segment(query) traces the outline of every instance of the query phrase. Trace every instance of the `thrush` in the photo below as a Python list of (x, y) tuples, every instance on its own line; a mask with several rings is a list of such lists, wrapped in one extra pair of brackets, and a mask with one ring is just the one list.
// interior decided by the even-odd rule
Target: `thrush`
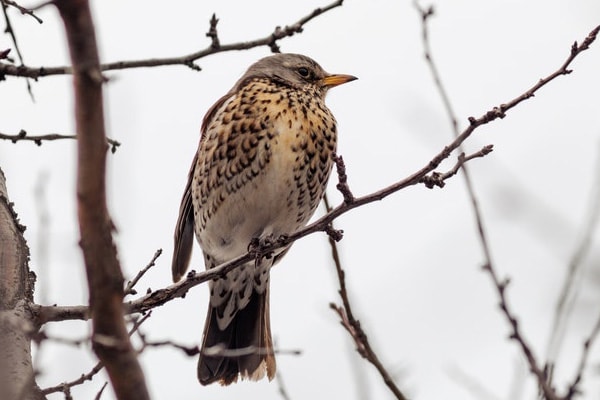
[[(337, 143), (336, 120), (324, 102), (327, 89), (357, 79), (351, 75), (328, 74), (311, 58), (296, 54), (277, 54), (262, 59), (253, 64), (229, 91), (208, 110), (202, 122), (200, 142), (192, 163), (182, 200), (175, 232), (172, 266), (173, 281), (179, 281), (187, 270), (192, 250), (194, 233), (204, 255), (205, 267), (209, 269), (247, 253), (249, 244), (292, 233), (307, 224), (323, 196), (332, 167), (332, 157)], [(255, 262), (250, 262), (209, 283), (210, 299), (198, 365), (198, 380), (204, 385), (216, 382), (226, 385), (241, 379), (259, 380), (266, 375), (270, 380), (274, 377), (276, 367), (271, 335), (269, 309), (269, 270), (288, 251), (287, 247)]]

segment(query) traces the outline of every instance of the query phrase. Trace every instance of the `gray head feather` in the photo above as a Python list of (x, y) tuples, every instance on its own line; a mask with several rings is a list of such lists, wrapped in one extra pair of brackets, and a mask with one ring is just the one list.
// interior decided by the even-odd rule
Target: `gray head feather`
[(300, 89), (309, 85), (319, 85), (319, 81), (328, 75), (316, 61), (306, 56), (298, 54), (285, 53), (272, 55), (261, 59), (249, 67), (245, 74), (237, 82), (232, 91), (236, 91), (245, 84), (249, 80), (256, 78), (269, 78), (276, 82)]

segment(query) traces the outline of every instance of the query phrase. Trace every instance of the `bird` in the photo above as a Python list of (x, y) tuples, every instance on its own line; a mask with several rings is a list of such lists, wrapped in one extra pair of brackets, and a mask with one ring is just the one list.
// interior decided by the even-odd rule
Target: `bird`
[[(358, 79), (351, 75), (327, 73), (316, 61), (304, 55), (288, 53), (278, 53), (261, 59), (252, 64), (230, 90), (210, 107), (202, 120), (200, 140), (188, 176), (175, 229), (172, 268), (173, 281), (178, 283), (187, 271), (195, 236), (202, 250), (206, 269), (210, 269), (247, 253), (250, 244), (288, 235), (305, 226), (315, 211), (324, 193), (331, 170), (337, 143), (336, 120), (324, 102), (328, 89)], [(198, 364), (198, 380), (204, 386), (218, 381), (222, 385), (228, 385), (240, 379), (259, 380), (266, 376), (272, 381), (276, 370), (270, 323), (269, 303), (270, 269), (290, 250), (288, 246), (256, 261), (251, 261), (209, 282), (210, 297)]]

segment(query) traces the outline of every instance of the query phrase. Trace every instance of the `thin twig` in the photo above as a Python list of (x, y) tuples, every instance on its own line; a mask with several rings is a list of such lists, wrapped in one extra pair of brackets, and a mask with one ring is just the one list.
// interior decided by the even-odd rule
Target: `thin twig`
[(342, 326), (346, 329), (353, 339), (356, 345), (356, 349), (359, 354), (368, 361), (376, 368), (386, 385), (398, 400), (406, 400), (406, 398), (394, 382), (391, 376), (383, 365), (370, 345), (366, 334), (362, 328), (359, 321), (353, 317), (349, 302), (345, 285), (344, 271), (335, 266), (338, 271), (338, 278), (340, 282), (340, 293), (343, 303), (342, 307), (330, 302), (330, 307), (339, 315)]
[(124, 290), (124, 296), (130, 295), (134, 295), (138, 293), (134, 288), (135, 286), (144, 275), (151, 267), (155, 266), (155, 262), (162, 253), (162, 249), (158, 249), (153, 256), (149, 263), (141, 270), (140, 270), (132, 280), (128, 282)]
[(95, 397), (95, 400), (100, 400), (101, 397), (103, 392), (107, 386), (108, 384), (108, 382), (104, 382), (104, 383), (99, 391)]
[(70, 339), (62, 337), (48, 335), (44, 330), (39, 330), (41, 331), (34, 332), (30, 335), (31, 339), (39, 346), (43, 341), (51, 341), (57, 343), (74, 346), (78, 347), (90, 341), (91, 338), (88, 336), (84, 338), (78, 339)]
[[(68, 382), (64, 382), (55, 386), (46, 388), (41, 390), (42, 394), (46, 395), (57, 392), (62, 392), (66, 393), (65, 390), (68, 390), (70, 394), (70, 388), (84, 383), (89, 380), (90, 382), (96, 374), (103, 369), (104, 366), (102, 362), (98, 362), (90, 371), (82, 375), (78, 378)], [(132, 327), (129, 331), (129, 336), (133, 335), (146, 320), (151, 316), (151, 312), (148, 313), (134, 322)]]
[(334, 153), (332, 156), (335, 164), (338, 177), (338, 183), (336, 187), (341, 193), (344, 199), (344, 203), (348, 204), (354, 202), (354, 197), (347, 182), (346, 167), (342, 156)]
[(584, 217), (584, 227), (569, 263), (567, 273), (558, 300), (555, 310), (550, 339), (549, 339), (547, 351), (547, 364), (552, 365), (556, 363), (558, 355), (565, 333), (568, 320), (580, 291), (577, 289), (583, 280), (583, 261), (590, 250), (593, 242), (594, 233), (600, 220), (600, 150), (597, 155), (596, 161), (593, 169), (595, 181), (592, 185), (592, 194), (589, 208)]
[(213, 13), (212, 17), (210, 20), (210, 25), (209, 30), (206, 34), (207, 37), (211, 38), (211, 47), (215, 49), (221, 48), (220, 47), (220, 41), (218, 37), (217, 26), (219, 19), (216, 18), (216, 14)]
[(486, 145), (480, 150), (467, 156), (463, 152), (458, 156), (457, 161), (453, 168), (444, 173), (435, 172), (435, 171), (430, 174), (423, 177), (421, 182), (425, 184), (426, 187), (431, 188), (438, 187), (443, 188), (445, 185), (445, 181), (451, 177), (457, 174), (460, 169), (466, 170), (465, 163), (473, 159), (483, 157), (493, 151), (493, 145)]
[[(20, 65), (15, 68), (24, 68), (24, 60), (17, 41), (16, 35), (13, 28), (7, 11), (9, 3), (4, 0), (2, 0), (2, 8), (5, 20), (6, 27), (4, 32), (8, 33), (11, 38), (19, 60)], [(29, 78), (26, 79), (26, 83), (29, 94), (32, 100), (34, 98)], [(1, 68), (4, 64), (0, 64), (0, 79), (3, 75)], [(10, 66), (15, 67), (14, 64)]]
[(39, 24), (43, 24), (43, 20), (36, 15), (34, 14), (33, 10), (22, 6), (15, 2), (11, 0), (2, 0), (0, 1), (6, 5), (11, 6), (17, 9), (24, 15), (29, 15), (35, 19)]
[(291, 398), (288, 393), (283, 381), (282, 375), (279, 369), (276, 372), (275, 376), (279, 394), (280, 394), (283, 400), (291, 400)]
[[(74, 135), (70, 135), (60, 134), (55, 133), (42, 135), (30, 135), (24, 130), (20, 130), (19, 133), (14, 135), (6, 134), (0, 132), (0, 139), (13, 141), (11, 142), (16, 143), (22, 141), (30, 141), (35, 143), (36, 145), (41, 146), (43, 141), (51, 141), (67, 139), (72, 140), (76, 140), (78, 136)], [(121, 143), (113, 139), (107, 138), (107, 143), (110, 145), (112, 154), (115, 153), (118, 147), (121, 146)]]
[[(383, 365), (369, 343), (368, 338), (359, 321), (355, 318), (353, 314), (345, 281), (345, 273), (342, 267), (337, 244), (337, 238), (329, 235), (328, 239), (330, 246), (332, 259), (333, 259), (337, 274), (340, 288), (339, 293), (342, 300), (342, 307), (330, 302), (330, 307), (337, 313), (340, 318), (342, 326), (348, 331), (355, 342), (356, 346), (357, 352), (374, 366), (377, 370), (385, 383), (397, 399), (402, 400), (407, 399), (395, 383), (387, 370)], [(323, 199), (328, 213), (331, 209), (326, 194)]]
[(600, 315), (591, 332), (585, 341), (584, 341), (582, 353), (578, 367), (576, 371), (575, 377), (572, 383), (568, 388), (567, 393), (564, 397), (565, 400), (570, 400), (580, 393), (578, 389), (582, 379), (583, 373), (587, 365), (588, 360), (591, 350), (593, 344), (600, 334)]
[[(203, 354), (210, 357), (224, 357), (237, 358), (243, 356), (258, 354), (259, 355), (271, 355), (275, 354), (282, 355), (293, 355), (297, 356), (302, 354), (302, 351), (294, 349), (287, 350), (264, 348), (253, 346), (249, 346), (233, 349), (229, 349), (222, 344), (218, 344), (204, 349)], [(170, 340), (154, 341), (150, 341), (146, 339), (146, 335), (139, 331), (138, 334), (142, 343), (141, 348), (137, 351), (140, 353), (144, 351), (148, 347), (172, 347), (182, 351), (187, 356), (194, 356), (200, 354), (200, 348), (198, 345), (188, 346), (180, 344)]]
[[(320, 15), (342, 5), (343, 0), (337, 0), (321, 8), (315, 9), (310, 13), (292, 24), (282, 27), (277, 26), (272, 33), (264, 37), (249, 41), (226, 44), (219, 44), (217, 48), (213, 45), (218, 42), (215, 22), (215, 28), (212, 32), (213, 19), (211, 19), (209, 31), (212, 43), (204, 49), (193, 53), (177, 57), (159, 58), (113, 62), (100, 65), (101, 71), (117, 70), (146, 67), (156, 67), (172, 65), (183, 65), (195, 70), (201, 70), (194, 62), (209, 55), (238, 50), (244, 50), (264, 46), (270, 47), (272, 51), (278, 52), (277, 41), (302, 32), (305, 24)], [(70, 66), (48, 67), (31, 67), (23, 65), (19, 66), (4, 63), (0, 63), (0, 78), (4, 75), (11, 76), (37, 78), (53, 75), (71, 74), (73, 70)]]
[(446, 369), (448, 377), (466, 390), (470, 394), (473, 399), (480, 400), (500, 400), (500, 398), (494, 394), (480, 382), (475, 377), (471, 376), (464, 371), (457, 365), (452, 365)]
[[(480, 242), (484, 255), (485, 263), (483, 269), (489, 273), (500, 298), (500, 307), (509, 323), (512, 329), (510, 337), (518, 343), (529, 364), (530, 369), (535, 376), (542, 391), (548, 400), (558, 399), (557, 394), (548, 382), (546, 374), (537, 361), (530, 347), (527, 343), (520, 330), (516, 319), (506, 300), (505, 292), (509, 281), (500, 279), (492, 261), (490, 246), (487, 237), (482, 215), (467, 168), (463, 167), (463, 174), (474, 214)], [(541, 79), (530, 89), (508, 103), (501, 105), (485, 115), (493, 120), (497, 118), (504, 118), (506, 111), (516, 106), (521, 102), (534, 96), (536, 91), (560, 75), (565, 75), (573, 72), (567, 68), (578, 54), (588, 49), (590, 45), (596, 38), (600, 30), (600, 26), (596, 26), (579, 46), (575, 41), (567, 59), (560, 68), (545, 78)], [(455, 137), (459, 137), (457, 120), (450, 101), (432, 57), (429, 43), (428, 28), (427, 22), (434, 12), (431, 6), (426, 9), (422, 8), (416, 0), (414, 4), (422, 19), (422, 37), (427, 64), (430, 68), (436, 87), (441, 96), (447, 113), (450, 120)], [(476, 119), (470, 116), (469, 121), (472, 126), (480, 121)]]

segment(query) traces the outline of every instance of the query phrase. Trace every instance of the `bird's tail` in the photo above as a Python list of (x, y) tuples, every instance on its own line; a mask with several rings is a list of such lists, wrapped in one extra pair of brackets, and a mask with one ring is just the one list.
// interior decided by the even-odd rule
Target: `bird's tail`
[(237, 381), (239, 375), (243, 379), (257, 380), (261, 379), (266, 375), (271, 381), (275, 374), (276, 366), (270, 328), (269, 301), (269, 290), (268, 286), (261, 295), (254, 291), (246, 307), (238, 311), (228, 326), (223, 330), (219, 329), (217, 322), (217, 309), (209, 305), (207, 317), (198, 365), (198, 379), (203, 386), (217, 381), (224, 386)]

